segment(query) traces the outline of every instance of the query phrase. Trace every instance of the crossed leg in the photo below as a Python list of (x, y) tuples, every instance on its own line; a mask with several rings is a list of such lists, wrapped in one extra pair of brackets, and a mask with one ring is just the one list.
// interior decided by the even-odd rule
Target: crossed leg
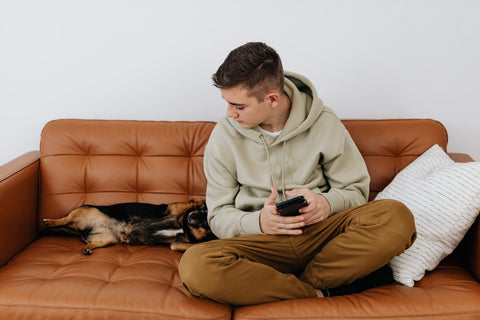
[(416, 235), (413, 217), (408, 209), (400, 202), (389, 200), (373, 202), (337, 213), (325, 220), (304, 229), (304, 234), (297, 236), (263, 235), (223, 239), (195, 245), (186, 251), (179, 264), (179, 272), (184, 285), (195, 295), (234, 305), (249, 305), (288, 299), (317, 297), (316, 289), (327, 289), (348, 284), (382, 267), (392, 258), (402, 252), (412, 244)]

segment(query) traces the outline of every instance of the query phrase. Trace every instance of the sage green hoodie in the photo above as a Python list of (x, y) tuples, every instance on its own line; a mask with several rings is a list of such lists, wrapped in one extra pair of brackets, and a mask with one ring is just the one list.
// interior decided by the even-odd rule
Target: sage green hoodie
[(288, 199), (284, 191), (299, 188), (307, 188), (325, 196), (331, 205), (331, 214), (365, 203), (368, 197), (370, 180), (366, 166), (361, 155), (346, 129), (337, 117), (318, 97), (315, 89), (309, 80), (298, 74), (285, 72), (285, 92), (292, 102), (290, 115), (280, 135), (276, 139), (261, 133), (257, 128), (245, 129), (231, 118), (224, 118), (215, 126), (205, 150), (204, 159), (204, 168), (207, 179), (207, 195), (208, 219), (211, 229), (217, 237), (222, 238), (262, 234), (259, 223), (259, 215), (265, 201), (271, 193), (271, 187), (275, 187), (280, 193), (278, 202)]

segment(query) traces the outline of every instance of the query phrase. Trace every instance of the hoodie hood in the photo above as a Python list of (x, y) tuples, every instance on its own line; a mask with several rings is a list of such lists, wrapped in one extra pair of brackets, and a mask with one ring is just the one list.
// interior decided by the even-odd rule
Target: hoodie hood
[[(313, 84), (305, 77), (299, 74), (285, 71), (285, 82), (284, 91), (291, 101), (292, 108), (290, 114), (281, 134), (275, 139), (268, 136), (263, 136), (269, 146), (281, 143), (294, 137), (304, 132), (310, 128), (321, 114), (324, 108), (324, 104), (318, 96)], [(259, 130), (246, 129), (241, 126), (232, 118), (228, 118), (229, 123), (242, 135), (261, 144), (264, 142), (261, 138), (262, 134)]]

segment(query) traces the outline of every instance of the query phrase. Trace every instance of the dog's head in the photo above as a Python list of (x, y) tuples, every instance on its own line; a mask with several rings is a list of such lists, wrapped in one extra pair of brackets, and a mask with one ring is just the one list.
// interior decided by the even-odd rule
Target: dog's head
[(201, 203), (201, 204), (192, 208), (192, 209), (185, 213), (184, 220), (184, 228), (191, 243), (196, 243), (216, 239), (216, 236), (212, 232), (209, 226), (207, 218), (208, 212), (205, 201)]

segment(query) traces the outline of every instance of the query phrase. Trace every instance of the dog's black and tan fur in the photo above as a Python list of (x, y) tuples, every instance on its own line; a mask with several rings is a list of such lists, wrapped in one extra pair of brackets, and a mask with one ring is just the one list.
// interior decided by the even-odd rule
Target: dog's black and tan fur
[(207, 222), (207, 209), (204, 201), (197, 202), (192, 201), (158, 205), (142, 203), (123, 203), (106, 206), (85, 205), (71, 211), (66, 217), (58, 219), (43, 219), (44, 224), (50, 229), (63, 231), (70, 234), (79, 235), (86, 244), (81, 252), (86, 255), (92, 254), (93, 249), (119, 243), (124, 243), (136, 245), (164, 245), (169, 244), (172, 250), (184, 251), (194, 243), (211, 240), (216, 238), (211, 231)]

